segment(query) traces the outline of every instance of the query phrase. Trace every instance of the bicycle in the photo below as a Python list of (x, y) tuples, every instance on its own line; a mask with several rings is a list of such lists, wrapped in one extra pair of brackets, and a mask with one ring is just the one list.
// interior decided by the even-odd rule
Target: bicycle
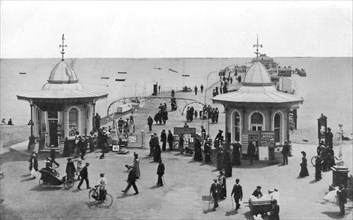
[(89, 201), (92, 202), (99, 202), (104, 205), (102, 206), (109, 207), (113, 204), (113, 198), (110, 194), (109, 195), (105, 189), (104, 191), (104, 195), (101, 195), (102, 198), (98, 198), (98, 189), (99, 185), (97, 185), (89, 191)]
[[(316, 164), (316, 160), (318, 156), (313, 156), (311, 159), (311, 163), (314, 167)], [(335, 156), (334, 155), (335, 161), (336, 161), (340, 160)]]

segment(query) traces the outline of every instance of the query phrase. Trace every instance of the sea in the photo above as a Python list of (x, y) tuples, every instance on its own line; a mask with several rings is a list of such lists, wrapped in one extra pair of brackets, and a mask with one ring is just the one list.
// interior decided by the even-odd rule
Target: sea
[[(101, 116), (105, 116), (110, 103), (120, 98), (133, 96), (150, 95), (153, 89), (153, 84), (161, 85), (161, 91), (169, 91), (173, 89), (179, 89), (184, 85), (191, 87), (210, 84), (218, 79), (218, 71), (228, 66), (243, 65), (252, 60), (248, 58), (126, 58), (68, 58), (64, 61), (73, 66), (80, 83), (87, 89), (105, 91), (109, 94), (107, 99), (99, 100), (95, 109)], [(294, 68), (302, 68), (306, 70), (307, 77), (293, 76), (297, 94), (305, 100), (298, 111), (298, 128), (311, 128), (317, 126), (317, 120), (323, 113), (328, 119), (328, 126), (338, 131), (338, 124), (343, 124), (343, 129), (347, 135), (352, 133), (352, 90), (353, 86), (352, 69), (352, 57), (273, 57), (280, 66), (290, 66)], [(20, 125), (27, 124), (30, 118), (30, 104), (26, 101), (18, 100), (16, 95), (40, 89), (46, 83), (53, 68), (61, 60), (56, 58), (47, 59), (0, 59), (0, 99), (1, 103), (0, 110), (0, 118), (7, 121), (10, 117), (15, 124)]]

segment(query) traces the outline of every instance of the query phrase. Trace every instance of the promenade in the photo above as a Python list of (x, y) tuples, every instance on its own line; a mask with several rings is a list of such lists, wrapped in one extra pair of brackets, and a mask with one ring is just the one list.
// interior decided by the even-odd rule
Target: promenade
[[(145, 148), (131, 148), (129, 154), (121, 155), (111, 152), (106, 155), (105, 159), (99, 160), (99, 152), (88, 153), (85, 157), (85, 162), (89, 162), (89, 178), (91, 186), (96, 186), (100, 173), (105, 173), (108, 182), (107, 190), (113, 196), (114, 202), (110, 208), (103, 208), (90, 203), (88, 199), (88, 193), (84, 183), (81, 190), (77, 190), (78, 181), (71, 190), (66, 190), (61, 186), (43, 190), (38, 183), (38, 179), (30, 178), (28, 170), (28, 162), (27, 142), (10, 147), (10, 151), (0, 155), (2, 163), (1, 168), (5, 173), (4, 178), (0, 179), (0, 204), (1, 219), (170, 219), (253, 219), (247, 202), (249, 197), (258, 184), (262, 187), (262, 192), (267, 194), (267, 190), (275, 188), (280, 191), (280, 219), (352, 219), (352, 201), (346, 204), (346, 217), (338, 217), (339, 209), (337, 205), (323, 203), (323, 198), (328, 191), (328, 187), (332, 182), (332, 172), (323, 172), (323, 179), (318, 182), (314, 180), (314, 167), (309, 164), (308, 167), (310, 176), (298, 180), (302, 150), (306, 151), (308, 160), (316, 154), (316, 145), (294, 143), (292, 147), (293, 151), (287, 166), (271, 165), (255, 162), (254, 166), (250, 166), (248, 161), (243, 160), (241, 167), (233, 167), (233, 175), (227, 179), (227, 199), (220, 202), (216, 212), (211, 211), (213, 203), (209, 206), (209, 192), (212, 181), (218, 174), (214, 157), (211, 165), (193, 161), (192, 157), (183, 155), (176, 151), (170, 151), (162, 152), (162, 158), (166, 168), (165, 187), (157, 187), (157, 164), (148, 156), (149, 152), (148, 144)], [(139, 154), (140, 160), (141, 178), (136, 182), (140, 193), (135, 196), (132, 188), (127, 194), (120, 193), (126, 186), (127, 173), (124, 165), (133, 163), (133, 152)], [(139, 109), (134, 113), (134, 117), (137, 122), (136, 131), (148, 131), (147, 120), (148, 114), (154, 115), (157, 111), (159, 103), (169, 102), (159, 99), (152, 99), (147, 101), (143, 109)], [(181, 116), (180, 108), (174, 112), (169, 112), (169, 119), (166, 125), (153, 125), (153, 131), (160, 135), (162, 129), (168, 130), (182, 125), (186, 122), (185, 115)], [(230, 198), (230, 193), (236, 178), (239, 178), (244, 192), (243, 202), (239, 211), (234, 211)], [(224, 115), (222, 106), (217, 105), (220, 111), (219, 124), (210, 124), (210, 133), (213, 138), (219, 129), (224, 130)], [(352, 145), (343, 145), (343, 154), (347, 166), (352, 167)], [(176, 97), (186, 97), (193, 98), (202, 101), (205, 94), (183, 93), (176, 93)], [(196, 119), (188, 125), (196, 128), (197, 133), (200, 133), (200, 128), (206, 121)], [(65, 174), (66, 158), (57, 158), (60, 166), (57, 170), (60, 174)], [(39, 168), (44, 167), (46, 155), (40, 155), (39, 162)], [(338, 153), (339, 147), (335, 145), (334, 150)]]

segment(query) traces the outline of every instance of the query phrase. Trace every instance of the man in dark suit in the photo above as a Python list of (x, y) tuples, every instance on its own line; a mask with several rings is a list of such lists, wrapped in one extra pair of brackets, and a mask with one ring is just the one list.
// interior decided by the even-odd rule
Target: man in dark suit
[(56, 155), (55, 156), (56, 152), (54, 148), (54, 145), (51, 145), (50, 156), (52, 163), (55, 163), (58, 168), (59, 166), (59, 164), (55, 161)]
[(233, 187), (233, 189), (231, 193), (231, 197), (232, 196), (234, 195), (234, 199), (236, 204), (236, 210), (238, 210), (240, 206), (239, 201), (240, 200), (241, 202), (243, 195), (242, 186), (239, 184), (240, 180), (238, 179), (236, 179), (236, 183)]
[(288, 165), (288, 157), (290, 153), (290, 147), (287, 141), (285, 141), (285, 143), (282, 149), (283, 161), (282, 165)]
[(78, 189), (80, 190), (80, 187), (85, 179), (87, 188), (88, 189), (90, 189), (88, 177), (88, 171), (87, 169), (89, 165), (89, 163), (86, 163), (86, 164), (82, 169), (80, 172), (81, 179), (79, 184), (77, 188)]
[(247, 155), (250, 161), (250, 165), (253, 165), (253, 160), (255, 156), (256, 147), (255, 145), (255, 141), (251, 142), (250, 142), (248, 146), (247, 153)]
[(269, 218), (267, 219), (272, 220), (277, 220), (281, 219), (279, 217), (279, 213), (280, 209), (276, 199), (275, 199), (271, 201), (271, 209), (269, 213), (268, 214)]
[(125, 190), (122, 190), (123, 193), (125, 193), (129, 190), (132, 185), (134, 189), (135, 190), (135, 194), (133, 195), (137, 195), (139, 193), (138, 190), (138, 189), (135, 183), (137, 178), (136, 173), (136, 172), (135, 168), (132, 168), (129, 173), (128, 178), (127, 180), (128, 184)]
[(213, 211), (215, 211), (218, 206), (218, 200), (220, 189), (218, 182), (217, 184), (217, 179), (214, 179), (214, 181), (211, 186), (210, 190), (210, 194), (212, 194), (212, 196), (214, 199), (214, 204)]
[(166, 150), (166, 146), (167, 136), (165, 130), (163, 129), (160, 136), (162, 144), (162, 150), (165, 151)]
[(165, 168), (164, 164), (163, 164), (161, 159), (160, 158), (159, 164), (157, 170), (158, 179), (157, 184), (159, 186), (163, 186), (163, 183), (162, 178), (164, 174), (165, 170)]

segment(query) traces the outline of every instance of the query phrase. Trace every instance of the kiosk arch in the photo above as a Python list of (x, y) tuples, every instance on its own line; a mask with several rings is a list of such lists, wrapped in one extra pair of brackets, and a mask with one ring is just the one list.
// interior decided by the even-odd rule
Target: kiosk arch
[(260, 111), (254, 111), (249, 114), (249, 129), (247, 130), (254, 131), (261, 131), (265, 129), (265, 118), (264, 114)]
[(234, 110), (231, 115), (232, 115), (231, 120), (232, 138), (232, 142), (235, 141), (241, 141), (242, 127), (242, 123), (241, 125), (242, 120), (242, 116), (240, 112), (238, 110)]

